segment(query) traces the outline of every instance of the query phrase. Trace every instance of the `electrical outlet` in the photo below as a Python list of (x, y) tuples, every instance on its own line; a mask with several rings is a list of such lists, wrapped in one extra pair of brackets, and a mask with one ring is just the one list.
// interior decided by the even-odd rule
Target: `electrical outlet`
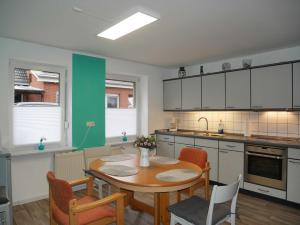
[(87, 127), (92, 127), (96, 126), (96, 125), (95, 121), (87, 121), (86, 124)]

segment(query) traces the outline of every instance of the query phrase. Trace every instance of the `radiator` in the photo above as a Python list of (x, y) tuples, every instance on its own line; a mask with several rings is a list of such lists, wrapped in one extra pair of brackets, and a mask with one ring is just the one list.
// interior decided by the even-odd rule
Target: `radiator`
[(84, 158), (83, 151), (79, 151), (75, 152), (61, 153), (57, 153), (55, 154), (54, 165), (54, 171), (57, 178), (63, 179), (69, 181), (77, 179), (84, 177), (84, 173), (83, 169), (85, 168)]

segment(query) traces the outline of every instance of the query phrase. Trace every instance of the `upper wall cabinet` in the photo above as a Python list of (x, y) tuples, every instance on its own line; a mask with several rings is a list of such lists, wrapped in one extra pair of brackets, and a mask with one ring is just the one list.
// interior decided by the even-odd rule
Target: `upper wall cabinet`
[(183, 79), (182, 81), (182, 109), (185, 110), (201, 110), (201, 77), (194, 77), (192, 78)]
[(226, 109), (249, 109), (250, 107), (250, 70), (242, 70), (240, 71), (230, 72), (226, 73)]
[(202, 77), (202, 109), (206, 110), (211, 109), (225, 109), (225, 75), (226, 74), (222, 73), (221, 74), (217, 74), (205, 76)]
[(293, 64), (293, 107), (297, 109), (300, 109), (300, 62), (298, 63)]
[(251, 109), (284, 109), (292, 107), (292, 68), (291, 64), (285, 64), (283, 65), (271, 66), (267, 67), (257, 68), (251, 70)]
[(181, 80), (179, 79), (175, 80), (171, 80), (165, 81), (163, 83), (163, 98), (164, 110), (181, 110)]

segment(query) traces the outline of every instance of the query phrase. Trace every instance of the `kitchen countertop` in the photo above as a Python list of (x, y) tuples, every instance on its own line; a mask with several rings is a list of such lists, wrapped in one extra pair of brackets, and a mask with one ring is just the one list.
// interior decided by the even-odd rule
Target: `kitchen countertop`
[[(288, 148), (299, 148), (300, 150), (300, 139), (295, 138), (277, 137), (265, 136), (261, 136), (257, 135), (248, 137), (242, 135), (236, 134), (226, 134), (226, 133), (221, 136), (209, 136), (205, 135), (205, 132), (186, 130), (170, 131), (167, 129), (163, 129), (159, 130), (155, 131), (156, 134), (160, 134), (178, 136), (197, 138), (210, 139), (214, 140), (227, 141), (238, 142), (242, 142), (246, 144), (265, 145), (272, 146)], [(213, 134), (215, 134), (212, 132), (208, 132)]]

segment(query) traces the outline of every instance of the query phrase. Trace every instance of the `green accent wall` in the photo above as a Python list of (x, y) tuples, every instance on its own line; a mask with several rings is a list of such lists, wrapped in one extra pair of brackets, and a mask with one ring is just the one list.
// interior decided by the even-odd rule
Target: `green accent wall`
[[(101, 146), (105, 145), (105, 59), (88, 56), (77, 54), (72, 54), (72, 68), (73, 72), (72, 77), (72, 137), (73, 147), (80, 147), (84, 148)], [(88, 128), (86, 125), (86, 121), (95, 121), (96, 125), (95, 127), (91, 127), (87, 135), (86, 134)], [(80, 146), (80, 145), (85, 137), (86, 136), (84, 143)]]

